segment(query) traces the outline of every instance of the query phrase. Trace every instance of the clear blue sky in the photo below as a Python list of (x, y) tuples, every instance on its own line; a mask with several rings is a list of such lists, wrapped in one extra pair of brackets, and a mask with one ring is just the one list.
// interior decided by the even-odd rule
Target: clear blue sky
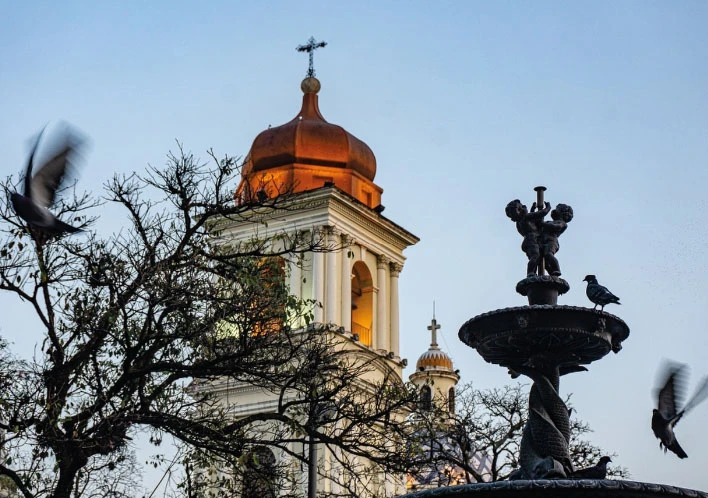
[[(564, 275), (573, 287), (561, 304), (587, 305), (582, 278), (590, 272), (622, 299), (622, 306), (607, 307), (626, 321), (632, 332), (622, 351), (590, 366), (591, 371), (562, 378), (561, 392), (570, 393), (578, 414), (595, 428), (592, 441), (620, 455), (616, 462), (629, 468), (635, 479), (708, 490), (708, 402), (678, 424), (677, 436), (690, 457), (684, 461), (660, 452), (649, 426), (656, 369), (664, 356), (692, 366), (691, 388), (708, 370), (708, 260), (706, 187), (708, 174), (708, 3), (701, 1), (489, 2), (473, 1), (303, 2), (9, 2), (0, 17), (0, 146), (4, 152), (0, 175), (18, 174), (26, 161), (28, 138), (50, 120), (66, 119), (85, 131), (93, 141), (80, 186), (95, 191), (115, 172), (143, 171), (147, 164), (162, 165), (176, 138), (202, 158), (209, 147), (219, 154), (245, 155), (258, 131), (289, 121), (298, 112), (307, 57), (294, 49), (312, 35), (330, 44), (315, 55), (322, 114), (369, 144), (378, 160), (377, 184), (384, 188), (385, 215), (422, 238), (410, 251), (401, 278), (402, 355), (412, 364), (427, 347), (433, 299), (442, 328), (441, 345), (451, 354), (464, 379), (482, 389), (510, 382), (504, 369), (486, 363), (456, 338), (464, 321), (488, 310), (525, 304), (513, 289), (526, 268), (520, 237), (503, 212), (509, 199), (534, 200), (533, 186), (546, 185), (548, 201), (570, 203), (576, 212), (557, 253)], [(18, 303), (1, 300), (0, 332), (30, 352), (39, 337), (17, 327)]]

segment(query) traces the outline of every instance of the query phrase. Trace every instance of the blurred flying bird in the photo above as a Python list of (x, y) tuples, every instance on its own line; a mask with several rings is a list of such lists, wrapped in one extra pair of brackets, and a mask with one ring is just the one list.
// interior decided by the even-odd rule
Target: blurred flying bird
[(588, 284), (586, 290), (586, 295), (595, 305), (593, 309), (597, 309), (597, 305), (601, 305), (601, 311), (604, 310), (604, 306), (610, 303), (614, 303), (620, 305), (619, 298), (613, 294), (605, 287), (599, 284), (595, 276), (596, 275), (587, 275), (584, 279)]
[(570, 476), (574, 479), (605, 479), (607, 472), (607, 463), (612, 461), (609, 456), (602, 456), (596, 465), (582, 469), (578, 470)]
[(57, 192), (65, 187), (73, 172), (72, 158), (80, 140), (66, 128), (62, 130), (57, 150), (46, 160), (37, 166), (36, 172), (32, 175), (39, 147), (45, 133), (46, 127), (40, 133), (31, 151), (25, 174), (23, 194), (15, 192), (11, 194), (11, 202), (16, 213), (31, 227), (49, 235), (77, 232), (81, 230), (60, 220), (47, 209), (54, 204)]
[(674, 452), (680, 458), (687, 458), (686, 454), (677, 441), (673, 429), (682, 416), (708, 397), (708, 377), (703, 378), (692, 397), (679, 412), (677, 406), (681, 405), (685, 394), (686, 380), (687, 374), (685, 365), (672, 365), (664, 368), (662, 378), (666, 379), (661, 387), (657, 388), (658, 407), (653, 410), (651, 425), (654, 434), (660, 441), (660, 448)]

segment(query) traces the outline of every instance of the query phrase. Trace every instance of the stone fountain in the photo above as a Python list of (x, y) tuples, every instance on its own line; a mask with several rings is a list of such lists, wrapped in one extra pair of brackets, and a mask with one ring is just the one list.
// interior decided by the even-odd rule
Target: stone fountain
[[(545, 187), (535, 187), (537, 198), (530, 210), (516, 198), (507, 205), (506, 212), (523, 238), (522, 248), (528, 259), (526, 277), (517, 284), (515, 291), (528, 298), (528, 306), (511, 307), (483, 313), (468, 320), (459, 331), (459, 339), (477, 351), (487, 362), (507, 368), (512, 377), (526, 376), (532, 380), (529, 396), (529, 418), (523, 432), (518, 460), (521, 467), (507, 481), (463, 485), (409, 494), (407, 498), (494, 496), (500, 498), (606, 497), (610, 498), (688, 496), (698, 498), (708, 498), (707, 493), (670, 486), (619, 480), (593, 479), (579, 479), (570, 457), (569, 444), (571, 434), (568, 408), (559, 394), (560, 379), (563, 375), (586, 370), (587, 365), (604, 357), (610, 352), (618, 353), (629, 334), (629, 328), (620, 318), (603, 310), (558, 304), (558, 297), (568, 291), (570, 286), (561, 276), (560, 266), (555, 256), (559, 248), (558, 239), (574, 216), (572, 207), (558, 203), (554, 210), (544, 199)], [(544, 220), (550, 212), (551, 220)]]

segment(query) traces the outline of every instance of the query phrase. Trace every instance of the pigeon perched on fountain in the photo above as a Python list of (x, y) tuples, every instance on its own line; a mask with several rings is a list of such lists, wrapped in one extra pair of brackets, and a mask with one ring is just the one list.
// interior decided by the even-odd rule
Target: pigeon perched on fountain
[(11, 202), (16, 213), (32, 228), (37, 230), (46, 235), (55, 235), (80, 231), (77, 227), (72, 226), (59, 219), (48, 210), (54, 204), (58, 191), (65, 187), (73, 172), (72, 157), (79, 143), (78, 138), (67, 129), (62, 130), (58, 149), (52, 154), (50, 158), (38, 165), (33, 175), (33, 171), (39, 146), (45, 133), (46, 127), (40, 133), (31, 151), (24, 179), (24, 189), (22, 194), (15, 192), (11, 194)]
[(590, 301), (595, 304), (594, 308), (595, 310), (599, 304), (601, 307), (601, 311), (604, 310), (605, 305), (612, 303), (620, 305), (619, 298), (616, 296), (605, 287), (599, 284), (595, 275), (588, 275), (582, 280), (588, 282), (586, 290), (586, 294)]
[(602, 456), (596, 465), (575, 471), (571, 476), (571, 478), (576, 479), (605, 479), (607, 474), (607, 464), (613, 460), (608, 456)]
[(680, 458), (687, 458), (687, 455), (678, 442), (674, 433), (674, 427), (682, 416), (708, 397), (708, 377), (704, 377), (692, 397), (679, 412), (678, 408), (685, 394), (686, 372), (686, 365), (671, 365), (663, 375), (666, 379), (662, 387), (657, 390), (658, 406), (653, 411), (651, 426), (654, 434), (660, 441), (659, 446), (665, 451), (670, 450)]

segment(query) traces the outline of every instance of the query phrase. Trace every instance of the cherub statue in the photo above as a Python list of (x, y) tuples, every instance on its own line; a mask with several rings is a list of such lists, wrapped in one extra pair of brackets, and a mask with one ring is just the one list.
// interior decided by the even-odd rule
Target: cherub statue
[(542, 230), (543, 218), (550, 210), (550, 203), (546, 202), (544, 207), (537, 211), (537, 206), (535, 202), (532, 205), (530, 213), (527, 208), (518, 198), (508, 203), (505, 210), (508, 217), (515, 222), (517, 230), (523, 237), (521, 248), (526, 254), (528, 258), (527, 272), (527, 276), (535, 275), (542, 258), (541, 250), (542, 240)]
[(573, 211), (571, 206), (564, 204), (557, 204), (550, 214), (553, 221), (544, 221), (542, 225), (542, 256), (545, 264), (545, 268), (548, 273), (553, 276), (560, 276), (561, 273), (558, 261), (554, 256), (559, 248), (558, 237), (567, 229), (567, 223), (571, 221), (573, 217)]

